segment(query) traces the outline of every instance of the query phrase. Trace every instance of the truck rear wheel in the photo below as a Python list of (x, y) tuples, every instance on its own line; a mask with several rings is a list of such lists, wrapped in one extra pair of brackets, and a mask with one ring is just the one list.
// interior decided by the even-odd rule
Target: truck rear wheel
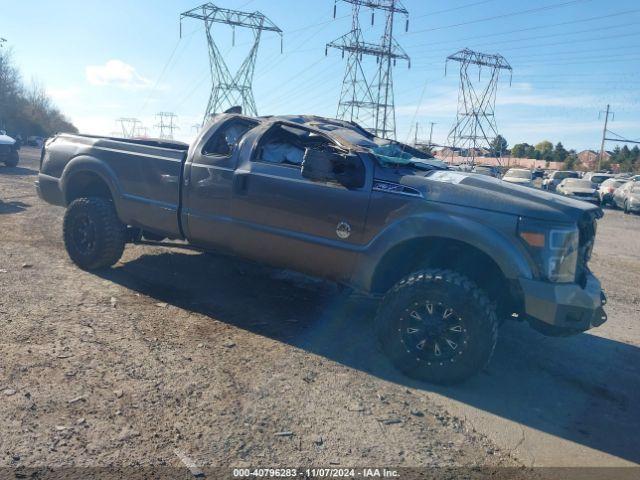
[(385, 296), (380, 306), (376, 319), (376, 327), (378, 338), (383, 350), (395, 367), (411, 377), (438, 384), (450, 384), (462, 382), (481, 370), (489, 363), (497, 341), (498, 320), (494, 307), (485, 293), (466, 277), (450, 270), (429, 269), (414, 273), (397, 283)]
[(109, 267), (117, 262), (122, 256), (126, 239), (125, 227), (118, 218), (112, 200), (96, 197), (75, 199), (68, 207), (64, 217), (63, 232), (65, 246), (69, 256), (74, 263), (84, 270), (92, 270)]
[(16, 167), (19, 161), (19, 155), (17, 151), (12, 151), (9, 156), (4, 162), (7, 167)]

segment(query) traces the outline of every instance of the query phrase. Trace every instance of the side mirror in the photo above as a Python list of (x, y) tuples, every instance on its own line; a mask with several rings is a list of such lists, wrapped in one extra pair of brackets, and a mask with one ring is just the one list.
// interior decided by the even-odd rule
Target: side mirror
[(357, 188), (364, 186), (365, 176), (364, 166), (361, 159), (355, 154), (348, 154), (344, 155), (332, 152), (314, 150), (307, 148), (304, 154), (301, 172), (302, 176), (312, 181), (323, 182), (336, 182), (348, 188)]

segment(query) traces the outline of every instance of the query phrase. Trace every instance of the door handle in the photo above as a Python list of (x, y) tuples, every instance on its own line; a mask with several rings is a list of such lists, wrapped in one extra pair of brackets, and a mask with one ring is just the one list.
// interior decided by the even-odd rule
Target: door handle
[(248, 188), (248, 181), (249, 177), (247, 173), (236, 173), (234, 179), (234, 189), (236, 194), (243, 195), (247, 194)]

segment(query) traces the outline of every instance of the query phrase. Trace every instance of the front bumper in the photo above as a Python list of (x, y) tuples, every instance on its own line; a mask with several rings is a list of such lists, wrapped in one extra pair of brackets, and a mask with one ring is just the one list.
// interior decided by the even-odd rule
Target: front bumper
[(601, 288), (600, 282), (590, 273), (588, 272), (585, 289), (577, 284), (565, 284), (526, 279), (520, 279), (520, 285), (524, 294), (524, 306), (525, 314), (529, 317), (553, 326), (578, 331), (584, 331), (601, 325), (608, 319), (603, 307), (606, 303), (606, 297)]

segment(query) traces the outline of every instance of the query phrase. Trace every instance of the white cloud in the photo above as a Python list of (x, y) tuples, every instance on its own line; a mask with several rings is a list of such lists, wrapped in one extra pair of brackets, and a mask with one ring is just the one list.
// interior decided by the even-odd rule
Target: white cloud
[(131, 89), (146, 88), (151, 87), (151, 81), (139, 74), (134, 67), (120, 60), (114, 59), (108, 61), (103, 65), (86, 66), (86, 79), (90, 84), (98, 86), (112, 86)]

